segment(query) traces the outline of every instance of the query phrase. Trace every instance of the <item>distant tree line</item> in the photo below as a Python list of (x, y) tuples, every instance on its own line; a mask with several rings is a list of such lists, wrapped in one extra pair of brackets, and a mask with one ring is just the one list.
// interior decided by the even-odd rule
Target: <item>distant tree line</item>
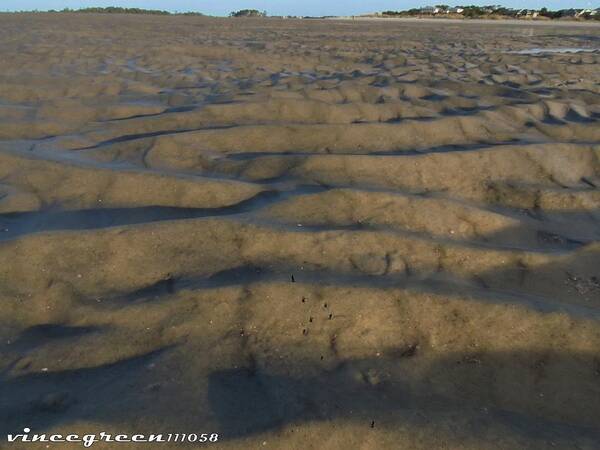
[(235, 11), (230, 13), (229, 16), (232, 17), (264, 17), (268, 16), (266, 11), (262, 11), (262, 12), (255, 9), (242, 9), (244, 10)]
[(384, 16), (419, 16), (428, 15), (457, 14), (469, 18), (493, 17), (526, 18), (534, 18), (541, 17), (549, 19), (558, 19), (571, 17), (585, 19), (600, 20), (600, 9), (565, 9), (552, 11), (545, 7), (538, 10), (530, 9), (519, 9), (509, 8), (498, 5), (479, 6), (475, 5), (448, 7), (448, 5), (438, 5), (420, 8), (416, 8), (400, 11), (385, 11), (380, 14)]
[(170, 12), (162, 10), (156, 10), (136, 8), (110, 7), (91, 7), (87, 8), (77, 9), (72, 9), (66, 8), (60, 11), (61, 12), (93, 13), (118, 14), (141, 14), (164, 15), (169, 15)]
[[(519, 9), (509, 8), (498, 5), (479, 6), (473, 5), (451, 7), (447, 5), (438, 5), (399, 11), (384, 11), (378, 15), (390, 17), (399, 16), (423, 16), (458, 15), (468, 18), (536, 18), (555, 19), (570, 18), (600, 20), (600, 8), (592, 9), (576, 9), (572, 8), (552, 11), (545, 7), (538, 10), (530, 9)], [(173, 13), (168, 11), (137, 8), (111, 7), (87, 7), (89, 8), (75, 9), (50, 10), (46, 12), (59, 13), (91, 13), (114, 14), (137, 14), (202, 16), (202, 13), (196, 12)], [(228, 16), (237, 18), (242, 17), (267, 17), (267, 12), (254, 9), (244, 9), (232, 12)], [(36, 10), (28, 12), (41, 12)]]
[[(46, 12), (55, 13), (90, 13), (113, 14), (138, 14), (161, 15), (185, 15), (202, 16), (202, 13), (196, 12), (172, 13), (168, 11), (136, 8), (110, 7), (87, 7), (89, 8), (75, 9), (65, 8), (61, 10), (49, 10)], [(40, 12), (38, 10), (29, 12)]]
[[(173, 13), (163, 10), (159, 10), (136, 8), (110, 7), (87, 7), (89, 8), (75, 9), (65, 8), (61, 10), (50, 10), (47, 12), (59, 13), (57, 12), (68, 13), (92, 13), (115, 14), (139, 14), (162, 15), (204, 15), (196, 12)], [(244, 9), (229, 13), (229, 17), (267, 17), (267, 11), (259, 11), (255, 9)], [(38, 12), (37, 10), (31, 12)]]

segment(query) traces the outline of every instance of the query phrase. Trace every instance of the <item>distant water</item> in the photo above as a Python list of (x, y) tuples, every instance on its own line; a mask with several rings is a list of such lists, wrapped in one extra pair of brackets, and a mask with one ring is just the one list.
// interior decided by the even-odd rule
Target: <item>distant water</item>
[(600, 49), (591, 48), (564, 47), (566, 48), (534, 48), (515, 51), (510, 51), (506, 53), (532, 55), (544, 54), (549, 53), (571, 53), (590, 52), (594, 52), (600, 50)]

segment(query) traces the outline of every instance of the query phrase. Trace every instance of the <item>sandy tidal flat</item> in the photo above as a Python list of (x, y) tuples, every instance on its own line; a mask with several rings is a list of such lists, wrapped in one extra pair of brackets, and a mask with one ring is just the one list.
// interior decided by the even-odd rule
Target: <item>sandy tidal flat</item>
[[(69, 433), (220, 433), (218, 449), (600, 449), (600, 27), (426, 22), (246, 20), (138, 16), (37, 14), (0, 16), (0, 434), (21, 431)], [(530, 52), (543, 49), (586, 49), (582, 52)]]

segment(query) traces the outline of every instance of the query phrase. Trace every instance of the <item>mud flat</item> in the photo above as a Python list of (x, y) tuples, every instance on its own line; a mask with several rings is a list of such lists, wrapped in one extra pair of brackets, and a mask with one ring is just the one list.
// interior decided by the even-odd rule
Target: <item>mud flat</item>
[[(598, 448), (600, 444), (600, 55), (600, 28), (439, 22), (246, 20), (140, 16), (37, 14), (0, 17), (0, 432), (91, 433), (220, 433), (215, 448), (336, 449), (483, 449)], [(578, 52), (527, 52), (547, 48), (586, 49)]]
[(529, 26), (533, 26), (570, 27), (568, 28), (579, 27), (600, 27), (600, 23), (590, 20), (562, 19), (555, 20), (539, 19), (517, 19), (501, 18), (491, 19), (461, 18), (431, 17), (424, 17), (374, 16), (344, 16), (330, 17), (326, 20), (377, 21), (390, 21), (410, 23), (413, 22), (438, 24), (442, 25), (447, 24), (462, 24), (468, 26), (474, 21), (479, 25)]

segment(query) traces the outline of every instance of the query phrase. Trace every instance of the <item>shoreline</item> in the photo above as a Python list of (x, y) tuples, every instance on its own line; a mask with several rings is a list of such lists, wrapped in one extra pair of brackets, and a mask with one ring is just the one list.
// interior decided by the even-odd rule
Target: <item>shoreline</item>
[(476, 19), (438, 18), (401, 17), (378, 17), (341, 16), (320, 19), (323, 20), (344, 21), (375, 21), (421, 23), (467, 24), (499, 24), (516, 25), (539, 26), (553, 26), (596, 27), (600, 26), (600, 21), (550, 20), (530, 20), (508, 19)]
[(31, 16), (57, 15), (95, 16), (99, 15), (118, 16), (140, 16), (163, 17), (178, 17), (225, 20), (277, 21), (300, 21), (315, 22), (319, 21), (366, 22), (373, 22), (377, 21), (388, 22), (421, 23), (464, 24), (480, 24), (491, 25), (495, 24), (533, 26), (583, 27), (600, 27), (600, 21), (591, 20), (579, 21), (581, 20), (559, 19), (542, 20), (536, 19), (490, 19), (468, 18), (444, 18), (422, 17), (386, 17), (364, 16), (339, 16), (317, 17), (260, 17), (242, 18), (222, 16), (214, 16), (199, 14), (177, 13), (164, 14), (138, 13), (122, 13), (88, 12), (71, 11), (67, 12), (57, 11), (53, 12), (47, 11), (0, 11), (0, 15)]

